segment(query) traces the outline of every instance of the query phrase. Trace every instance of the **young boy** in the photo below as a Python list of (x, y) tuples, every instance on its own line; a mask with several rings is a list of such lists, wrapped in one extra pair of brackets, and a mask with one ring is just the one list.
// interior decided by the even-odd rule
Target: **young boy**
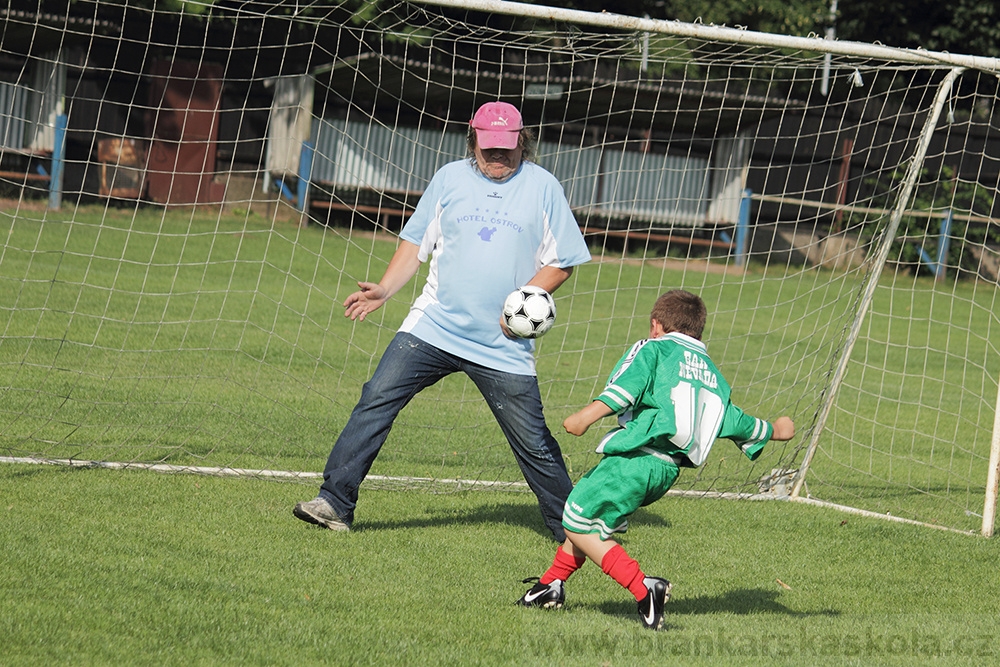
[(634, 344), (616, 365), (603, 392), (588, 406), (568, 417), (562, 425), (569, 434), (580, 436), (601, 418), (617, 413), (619, 426), (604, 437), (596, 450), (605, 456), (576, 485), (564, 506), (563, 523), (568, 539), (557, 549), (553, 564), (517, 602), (528, 607), (559, 608), (565, 601), (564, 582), (589, 559), (635, 596), (643, 626), (656, 630), (662, 628), (664, 603), (670, 598), (671, 584), (665, 579), (647, 576), (611, 535), (627, 530), (627, 518), (638, 509), (661, 498), (676, 481), (681, 467), (698, 467), (704, 462), (716, 438), (731, 438), (752, 461), (758, 457), (768, 440), (790, 440), (794, 435), (794, 423), (785, 415), (771, 423), (748, 415), (730, 402), (730, 387), (709, 357), (701, 338), (707, 315), (703, 299), (683, 290), (670, 290), (658, 298), (651, 313), (650, 337)]

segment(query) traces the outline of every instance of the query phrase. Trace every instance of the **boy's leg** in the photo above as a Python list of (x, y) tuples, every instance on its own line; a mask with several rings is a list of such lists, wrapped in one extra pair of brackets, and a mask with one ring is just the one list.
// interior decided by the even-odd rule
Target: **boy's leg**
[(602, 571), (632, 593), (638, 601), (645, 597), (647, 591), (643, 583), (645, 577), (637, 561), (631, 558), (620, 544), (612, 540), (604, 540), (597, 534), (584, 534), (567, 531), (567, 541), (573, 545), (574, 552), (584, 554), (601, 567)]
[(627, 529), (627, 519), (635, 510), (660, 498), (676, 479), (679, 471), (676, 466), (651, 455), (637, 453), (604, 457), (599, 464), (579, 481), (568, 499), (564, 515), (564, 525), (571, 555), (584, 555), (599, 565), (605, 573), (633, 594), (637, 601), (640, 617), (646, 628), (657, 629), (662, 628), (664, 603), (669, 599), (671, 584), (664, 579), (646, 576), (640, 567), (611, 536)]
[(553, 562), (549, 569), (538, 579), (531, 578), (525, 579), (523, 583), (538, 581), (516, 602), (522, 606), (550, 608), (561, 608), (565, 600), (564, 582), (587, 561), (583, 554), (576, 555), (572, 553), (572, 545), (567, 541), (557, 549)]
[(543, 584), (548, 584), (557, 579), (565, 581), (577, 570), (582, 567), (586, 560), (586, 555), (574, 553), (571, 542), (567, 541), (556, 550), (556, 554), (552, 566), (540, 577), (539, 582)]
[(609, 539), (604, 541), (598, 534), (583, 534), (567, 531), (567, 541), (572, 542), (576, 551), (586, 553), (588, 557), (600, 564), (602, 571), (632, 593), (636, 600), (641, 621), (645, 627), (656, 630), (663, 626), (663, 613), (665, 602), (670, 599), (671, 583), (665, 579), (645, 576), (636, 560), (631, 558), (620, 544)]

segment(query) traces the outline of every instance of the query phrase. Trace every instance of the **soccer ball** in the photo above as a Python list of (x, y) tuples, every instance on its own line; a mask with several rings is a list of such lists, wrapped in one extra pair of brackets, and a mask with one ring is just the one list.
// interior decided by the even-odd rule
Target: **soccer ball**
[(504, 322), (512, 334), (518, 337), (531, 339), (540, 337), (550, 330), (555, 321), (556, 313), (556, 307), (552, 296), (539, 286), (526, 285), (511, 292), (505, 299), (502, 314)]

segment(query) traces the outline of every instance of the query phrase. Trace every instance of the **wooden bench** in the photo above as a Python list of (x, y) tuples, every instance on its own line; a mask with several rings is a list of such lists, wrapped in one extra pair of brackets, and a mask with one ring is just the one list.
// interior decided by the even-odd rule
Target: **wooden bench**
[(365, 213), (375, 216), (375, 221), (383, 227), (390, 228), (390, 219), (399, 218), (403, 223), (412, 214), (414, 209), (406, 208), (396, 208), (359, 204), (351, 204), (330, 200), (310, 200), (310, 206), (317, 209)]
[(23, 188), (28, 188), (36, 192), (40, 190), (48, 191), (51, 177), (47, 170), (51, 169), (51, 154), (44, 151), (32, 151), (2, 147), (0, 151), (0, 180), (8, 185), (19, 186)]
[(22, 184), (28, 181), (37, 182), (49, 182), (51, 179), (50, 175), (37, 173), (14, 171), (0, 171), (0, 179), (8, 180)]
[[(314, 199), (310, 196), (309, 205), (315, 209), (362, 213), (374, 216), (376, 223), (387, 229), (391, 229), (390, 220), (399, 218), (400, 226), (412, 215), (415, 207), (408, 202), (418, 200), (422, 193), (413, 191), (389, 191), (383, 192), (367, 191), (376, 197), (390, 199), (394, 205), (386, 206), (379, 204), (351, 203), (334, 197)], [(690, 235), (679, 235), (675, 233), (663, 233), (653, 229), (635, 230), (618, 230), (601, 227), (582, 226), (581, 230), (584, 236), (621, 238), (626, 242), (660, 242), (669, 244), (673, 243), (722, 249), (729, 251), (734, 250), (734, 244), (720, 239), (696, 237), (695, 233), (699, 228), (692, 227)], [(335, 192), (330, 183), (314, 183), (320, 187), (320, 191), (329, 194)], [(581, 211), (576, 213), (582, 218)]]
[(636, 241), (646, 243), (652, 242), (673, 243), (723, 249), (730, 251), (734, 249), (734, 244), (720, 239), (695, 237), (693, 228), (691, 235), (682, 235), (658, 232), (652, 229), (638, 230), (619, 230), (588, 226), (580, 228), (585, 236), (595, 236), (620, 238), (627, 242)]
[[(390, 221), (394, 219), (400, 220), (400, 227), (414, 211), (416, 202), (423, 193), (416, 191), (399, 191), (393, 190), (379, 191), (362, 189), (347, 191), (341, 188), (335, 188), (331, 183), (316, 182), (309, 184), (325, 197), (309, 197), (309, 206), (316, 209), (331, 211), (356, 212), (373, 216), (376, 223), (390, 229)], [(347, 197), (337, 197), (338, 192), (345, 193)], [(362, 201), (355, 203), (352, 202), (360, 197)], [(367, 200), (364, 199), (363, 194), (367, 195)], [(382, 204), (386, 200), (389, 204)]]

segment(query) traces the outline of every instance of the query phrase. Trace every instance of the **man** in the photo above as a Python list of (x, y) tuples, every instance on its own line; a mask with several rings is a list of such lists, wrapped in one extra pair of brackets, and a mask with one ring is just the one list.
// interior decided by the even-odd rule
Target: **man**
[(346, 316), (361, 322), (413, 278), (421, 263), (431, 259), (427, 282), (382, 358), (345, 427), (331, 450), (318, 497), (294, 506), (295, 517), (334, 530), (349, 530), (354, 517), (359, 487), (385, 441), (396, 416), (415, 394), (453, 372), (465, 372), (484, 396), (507, 439), (526, 480), (537, 497), (545, 523), (557, 541), (563, 542), (562, 509), (572, 487), (560, 449), (544, 420), (535, 370), (533, 341), (513, 337), (499, 318), (505, 296), (525, 283), (539, 286), (551, 293), (570, 277), (573, 267), (590, 260), (590, 254), (557, 179), (532, 161), (535, 142), (516, 106), (494, 101), (478, 108), (467, 132), (470, 157), (444, 165), (433, 177), (401, 233), (399, 246), (379, 283), (363, 282), (344, 302)]

